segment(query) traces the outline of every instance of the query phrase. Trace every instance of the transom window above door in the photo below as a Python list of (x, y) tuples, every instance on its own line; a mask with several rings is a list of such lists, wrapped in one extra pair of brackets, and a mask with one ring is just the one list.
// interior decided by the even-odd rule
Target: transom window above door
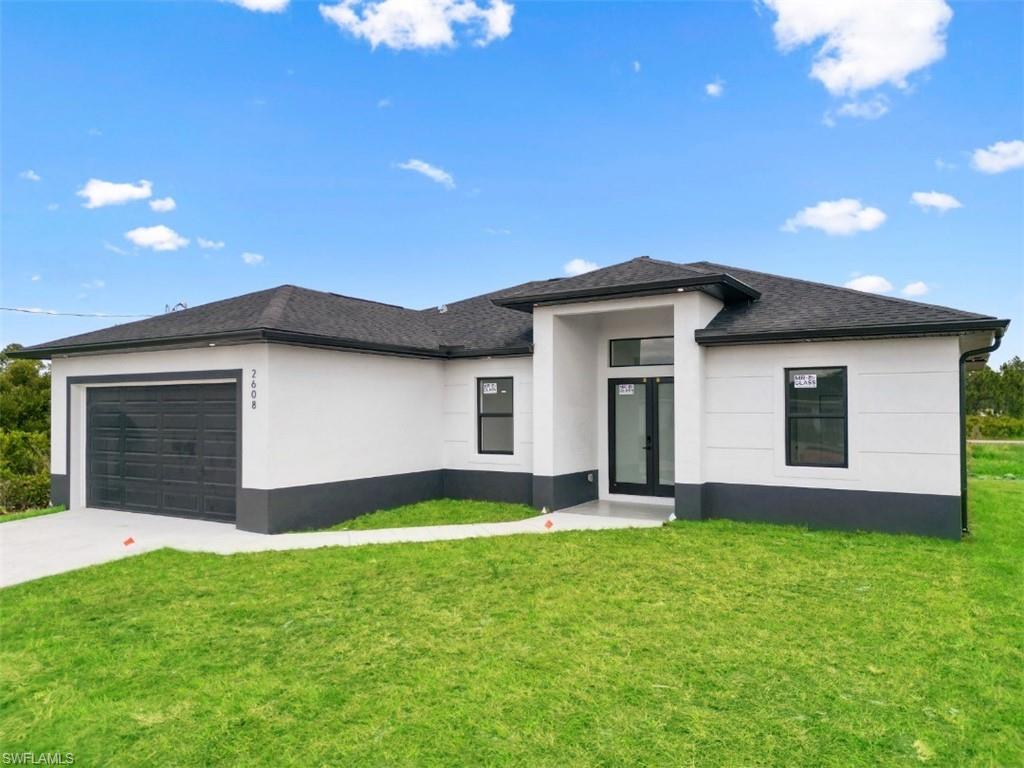
[(663, 336), (659, 337), (610, 339), (610, 357), (609, 366), (614, 367), (621, 367), (651, 365), (672, 365), (674, 361), (674, 336)]

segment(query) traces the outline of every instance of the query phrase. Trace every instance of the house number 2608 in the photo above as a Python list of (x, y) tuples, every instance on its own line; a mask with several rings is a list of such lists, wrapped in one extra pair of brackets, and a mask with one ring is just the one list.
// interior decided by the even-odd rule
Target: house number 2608
[(250, 392), (250, 397), (251, 409), (256, 409), (257, 405), (257, 392), (256, 369), (251, 369)]

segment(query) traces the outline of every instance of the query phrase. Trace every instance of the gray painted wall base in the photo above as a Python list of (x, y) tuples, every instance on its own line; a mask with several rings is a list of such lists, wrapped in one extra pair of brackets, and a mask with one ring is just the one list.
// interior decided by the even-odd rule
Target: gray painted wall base
[(598, 473), (596, 469), (556, 476), (532, 476), (532, 503), (536, 509), (546, 508), (552, 511), (573, 506), (598, 498)]
[(264, 533), (274, 533), (327, 527), (373, 511), (439, 498), (476, 499), (531, 504), (533, 476), (528, 473), (456, 470), (430, 470), (419, 472), (266, 490), (242, 488), (239, 493), (236, 524), (242, 530)]
[(68, 475), (64, 474), (50, 474), (50, 490), (51, 504), (56, 505), (70, 506), (70, 480)]
[(441, 470), (429, 471), (265, 490), (243, 488), (240, 494), (235, 526), (243, 530), (265, 533), (277, 533), (330, 526), (369, 512), (442, 497), (443, 483)]
[(812, 528), (878, 531), (892, 533), (907, 533), (953, 539), (961, 538), (960, 499), (956, 496), (781, 486), (706, 483), (702, 484), (676, 484), (676, 518), (694, 520), (716, 518), (746, 521), (804, 525)]
[(458, 499), (469, 499), (530, 504), (532, 499), (532, 485), (533, 477), (530, 473), (475, 470), (460, 470), (442, 469), (443, 497)]

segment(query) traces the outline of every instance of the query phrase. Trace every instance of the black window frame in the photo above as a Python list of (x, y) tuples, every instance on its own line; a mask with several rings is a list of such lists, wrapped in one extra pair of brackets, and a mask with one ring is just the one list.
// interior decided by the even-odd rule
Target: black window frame
[[(477, 453), (485, 455), (514, 455), (515, 444), (514, 407), (515, 400), (513, 376), (488, 376), (486, 377), (477, 377), (475, 390), (477, 421)], [(508, 418), (512, 420), (512, 448), (506, 451), (502, 450), (484, 450), (482, 443), (482, 426), (484, 418)], [(482, 409), (482, 398), (481, 383), (486, 382), (497, 382), (508, 381), (512, 403), (512, 410), (507, 412), (483, 414)]]
[(647, 366), (670, 366), (674, 365), (674, 348), (673, 351), (673, 361), (666, 363), (647, 363), (625, 364), (616, 365), (614, 362), (613, 349), (614, 342), (635, 341), (642, 342), (649, 339), (674, 339), (674, 335), (655, 335), (657, 336), (627, 337), (609, 339), (608, 346), (608, 364), (610, 368), (633, 368)]
[[(784, 369), (785, 447), (786, 465), (794, 467), (808, 467), (830, 469), (849, 469), (849, 402), (848, 397), (849, 379), (847, 366), (826, 365), (818, 366), (808, 365), (796, 367), (788, 367)], [(792, 415), (790, 411), (790, 376), (792, 372), (803, 372), (807, 371), (842, 371), (843, 381), (843, 416), (838, 416), (815, 414), (804, 414)], [(807, 462), (794, 462), (792, 455), (791, 424), (794, 419), (819, 419), (843, 420), (843, 464)]]

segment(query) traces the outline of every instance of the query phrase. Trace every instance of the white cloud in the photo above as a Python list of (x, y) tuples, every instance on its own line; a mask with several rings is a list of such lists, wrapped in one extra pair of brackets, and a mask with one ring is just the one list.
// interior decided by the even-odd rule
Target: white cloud
[(782, 225), (781, 230), (794, 233), (804, 228), (813, 228), (818, 229), (830, 235), (851, 235), (857, 232), (875, 230), (886, 220), (886, 214), (878, 208), (864, 206), (859, 199), (843, 198), (835, 201), (824, 201), (801, 210)]
[(892, 290), (893, 286), (886, 278), (876, 275), (863, 275), (854, 278), (844, 284), (846, 288), (872, 293), (886, 293)]
[(31, 276), (31, 281), (34, 282), (38, 282), (42, 280), (42, 279), (41, 275), (37, 274)]
[(494, 235), (500, 235), (507, 236), (511, 234), (511, 230), (507, 228), (501, 228), (485, 227), (484, 230), (486, 233)]
[(244, 263), (248, 265), (258, 265), (264, 261), (264, 256), (260, 254), (251, 252), (244, 252), (241, 256)]
[(104, 280), (100, 279), (95, 279), (82, 283), (82, 288), (91, 289), (100, 289), (104, 288), (106, 284)]
[(900, 291), (904, 296), (913, 297), (923, 296), (929, 292), (929, 287), (924, 281), (916, 281), (908, 284)]
[(448, 189), (454, 189), (456, 186), (452, 175), (446, 171), (423, 161), (416, 159), (411, 159), (403, 163), (399, 163), (397, 167), (402, 169), (417, 172), (442, 185)]
[(392, 101), (390, 97), (386, 97), (378, 100), (377, 103), (377, 107), (383, 109), (392, 107)]
[(778, 47), (784, 52), (825, 39), (815, 57), (810, 76), (820, 81), (833, 95), (852, 94), (888, 83), (900, 88), (907, 88), (906, 77), (945, 57), (945, 31), (954, 13), (944, 0), (916, 0), (912, 2), (893, 2), (883, 0), (761, 0), (778, 15), (773, 30)]
[(563, 268), (565, 274), (571, 276), (580, 275), (598, 269), (598, 265), (591, 261), (585, 260), (581, 258), (574, 258), (565, 264)]
[(725, 82), (720, 79), (716, 79), (715, 81), (708, 83), (704, 86), (705, 94), (713, 98), (718, 98), (723, 94)]
[(265, 13), (276, 13), (283, 12), (289, 4), (289, 0), (226, 0), (247, 10)]
[(53, 211), (57, 211), (60, 207), (58, 203), (51, 203), (46, 206), (47, 210), (52, 212)]
[(472, 40), (474, 45), (484, 46), (495, 40), (507, 37), (510, 33), (514, 6), (504, 0), (492, 0), (486, 5), (478, 5), (476, 0), (343, 0), (336, 4), (319, 4), (319, 10), (324, 19), (357, 37), (366, 39), (374, 49), (380, 44), (395, 49), (433, 49), (457, 46), (456, 27), (461, 27), (465, 37)]
[(153, 211), (162, 213), (172, 211), (176, 209), (176, 201), (171, 197), (167, 197), (165, 198), (150, 200), (149, 205)]
[(112, 244), (107, 241), (103, 241), (102, 246), (103, 244), (104, 249), (119, 255), (127, 255), (128, 253), (126, 250)]
[(224, 241), (219, 241), (211, 240), (201, 237), (197, 237), (197, 243), (200, 248), (217, 250), (222, 249), (225, 245)]
[(632, 63), (632, 68), (635, 74), (641, 72), (642, 67), (640, 60), (634, 60)]
[(993, 174), (1001, 173), (1009, 170), (1024, 167), (1024, 140), (1014, 140), (997, 142), (984, 149), (976, 149), (972, 154), (972, 165), (974, 169), (984, 173)]
[(940, 171), (953, 170), (957, 168), (956, 164), (948, 162), (941, 158), (937, 158), (934, 162), (935, 168)]
[(175, 251), (188, 245), (189, 240), (163, 224), (149, 227), (140, 227), (125, 233), (124, 237), (139, 247), (148, 248), (157, 251)]
[(872, 120), (879, 119), (889, 111), (889, 99), (883, 95), (878, 95), (865, 101), (853, 101), (842, 104), (835, 111), (836, 116)]
[(917, 205), (926, 212), (933, 209), (943, 212), (954, 209), (963, 207), (960, 201), (953, 196), (948, 194), (933, 191), (931, 192), (914, 192), (911, 197), (911, 202)]
[(82, 206), (91, 209), (111, 205), (117, 205), (136, 200), (149, 198), (152, 194), (152, 182), (145, 180), (141, 180), (135, 184), (110, 182), (93, 178), (88, 180), (82, 188), (75, 194), (86, 199)]
[(28, 169), (23, 171), (18, 174), (21, 179), (34, 182), (38, 182), (41, 181), (41, 176), (32, 169)]

